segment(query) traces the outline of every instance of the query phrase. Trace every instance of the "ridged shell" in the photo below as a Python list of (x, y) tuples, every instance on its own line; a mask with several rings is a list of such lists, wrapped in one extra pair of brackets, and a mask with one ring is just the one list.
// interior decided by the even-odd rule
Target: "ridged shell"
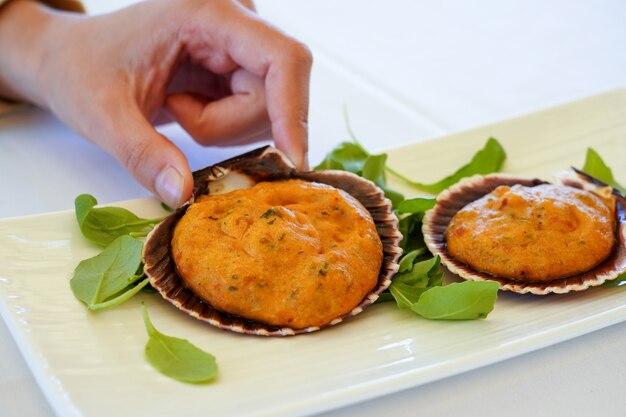
[(153, 287), (159, 291), (163, 297), (180, 309), (194, 317), (222, 329), (242, 333), (266, 336), (284, 336), (317, 331), (321, 327), (309, 327), (302, 329), (295, 329), (285, 326), (274, 326), (221, 311), (215, 308), (188, 289), (178, 274), (171, 253), (171, 244), (174, 228), (176, 224), (196, 197), (203, 194), (222, 193), (235, 189), (249, 187), (258, 182), (291, 179), (299, 179), (327, 184), (343, 190), (355, 197), (371, 214), (383, 244), (383, 260), (376, 288), (364, 297), (360, 304), (347, 314), (336, 318), (324, 327), (337, 324), (349, 317), (357, 315), (374, 302), (389, 285), (398, 268), (398, 260), (402, 252), (399, 244), (403, 237), (398, 230), (398, 221), (392, 210), (391, 202), (384, 197), (384, 193), (373, 183), (349, 172), (328, 170), (324, 171), (298, 172), (286, 157), (275, 148), (267, 146), (203, 169), (194, 173), (194, 195), (188, 203), (176, 210), (155, 228), (148, 237), (144, 246), (143, 258), (145, 264), (144, 269)]
[(616, 206), (616, 234), (617, 242), (611, 255), (600, 264), (586, 272), (569, 277), (546, 282), (523, 282), (495, 276), (475, 270), (466, 264), (454, 258), (447, 250), (445, 233), (449, 223), (456, 213), (466, 205), (482, 197), (501, 185), (511, 186), (517, 184), (531, 187), (548, 183), (542, 180), (522, 178), (503, 174), (494, 174), (483, 176), (476, 176), (465, 179), (439, 194), (435, 207), (425, 214), (422, 229), (425, 242), (431, 253), (440, 255), (442, 264), (452, 273), (466, 280), (489, 280), (499, 282), (501, 289), (523, 294), (528, 293), (543, 295), (550, 293), (566, 293), (572, 291), (581, 291), (593, 286), (598, 286), (608, 280), (614, 279), (626, 271), (626, 216), (624, 211), (626, 201), (620, 193), (598, 180), (576, 169), (570, 169), (558, 175), (560, 184), (590, 191), (604, 198), (613, 196)]

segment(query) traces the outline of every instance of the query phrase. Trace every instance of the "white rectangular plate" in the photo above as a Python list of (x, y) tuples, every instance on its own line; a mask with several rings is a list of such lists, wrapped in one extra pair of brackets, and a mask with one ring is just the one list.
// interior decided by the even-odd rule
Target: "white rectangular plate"
[[(398, 311), (392, 303), (376, 305), (344, 324), (314, 334), (285, 338), (268, 338), (244, 336), (218, 331), (179, 312), (155, 294), (143, 294), (113, 310), (90, 314), (72, 295), (68, 282), (77, 263), (99, 251), (80, 236), (72, 211), (0, 220), (0, 311), (43, 390), (58, 415), (94, 417), (114, 414), (140, 416), (170, 415), (191, 416), (273, 416), (302, 415), (333, 408), (436, 380), (581, 335), (626, 319), (626, 291), (622, 288), (596, 288), (582, 293), (543, 297), (500, 294), (494, 311), (485, 321), (445, 322), (423, 320), (406, 311)], [(622, 162), (626, 143), (626, 94), (623, 90), (465, 133), (390, 151), (391, 165), (415, 178), (442, 177), (455, 169), (483, 144), (486, 136), (497, 136), (510, 154), (505, 170), (520, 174), (545, 176), (569, 165), (581, 166), (586, 146), (593, 146), (615, 167), (616, 178), (626, 178)], [(146, 302), (155, 326), (164, 333), (188, 339), (217, 357), (220, 371), (217, 381), (207, 385), (190, 385), (164, 378), (148, 365), (142, 355), (147, 338), (139, 309), (141, 300)], [(161, 214), (157, 201), (146, 199), (123, 203), (142, 217)]]

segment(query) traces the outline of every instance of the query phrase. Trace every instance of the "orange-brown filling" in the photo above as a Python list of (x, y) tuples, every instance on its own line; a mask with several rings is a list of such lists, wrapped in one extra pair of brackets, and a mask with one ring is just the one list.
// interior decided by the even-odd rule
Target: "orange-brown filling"
[(615, 244), (615, 221), (613, 211), (596, 195), (576, 188), (546, 184), (534, 187), (514, 186), (500, 186), (491, 193), (467, 205), (453, 217), (446, 232), (448, 251), (456, 258), (468, 264), (477, 270), (497, 276), (523, 281), (549, 281), (574, 275), (589, 270), (609, 256)]
[(203, 196), (194, 203), (176, 226), (172, 243), (172, 250), (178, 271), (188, 287), (196, 294), (220, 310), (273, 325), (285, 325), (295, 328), (323, 325), (351, 311), (376, 285), (382, 261), (382, 244), (370, 214), (356, 199), (342, 191), (326, 185), (298, 180), (260, 183), (251, 188), (218, 195)]

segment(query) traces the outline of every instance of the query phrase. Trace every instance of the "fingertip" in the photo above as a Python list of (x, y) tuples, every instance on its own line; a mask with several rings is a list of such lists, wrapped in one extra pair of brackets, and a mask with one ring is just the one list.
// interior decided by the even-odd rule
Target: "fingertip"
[(182, 169), (173, 165), (167, 165), (160, 171), (155, 180), (154, 188), (155, 192), (162, 202), (170, 207), (175, 208), (179, 207), (192, 196), (193, 184), (193, 179), (189, 169)]
[(286, 146), (282, 145), (277, 142), (276, 147), (286, 155), (288, 159), (292, 162), (297, 169), (301, 171), (305, 171), (309, 170), (308, 156), (307, 152), (300, 149), (295, 149), (290, 145)]
[(293, 122), (293, 120), (282, 119), (273, 123), (272, 130), (277, 149), (279, 149), (290, 159), (299, 170), (304, 171), (309, 170), (308, 157), (308, 134), (307, 123), (304, 121)]

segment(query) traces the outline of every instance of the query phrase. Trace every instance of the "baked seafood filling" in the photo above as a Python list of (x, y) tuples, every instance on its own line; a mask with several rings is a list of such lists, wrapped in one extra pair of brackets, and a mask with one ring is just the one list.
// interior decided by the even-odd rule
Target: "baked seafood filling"
[(446, 241), (451, 255), (480, 271), (520, 281), (549, 281), (574, 275), (591, 269), (609, 256), (616, 242), (614, 217), (610, 208), (597, 196), (589, 192), (562, 185), (545, 184), (533, 187), (518, 185), (500, 186), (485, 196), (469, 204), (454, 215), (446, 231)]
[(422, 229), (426, 245), (432, 253), (441, 257), (442, 264), (451, 272), (466, 280), (491, 280), (499, 282), (501, 289), (521, 293), (545, 294), (580, 291), (616, 278), (626, 272), (626, 199), (616, 190), (578, 170), (572, 169), (560, 173), (558, 184), (551, 184), (539, 179), (530, 179), (501, 174), (471, 177), (458, 183), (439, 195), (435, 207), (425, 214)]
[(198, 296), (220, 310), (277, 326), (284, 325), (299, 329), (311, 326), (321, 326), (351, 311), (376, 285), (382, 261), (382, 244), (370, 214), (355, 198), (344, 192), (328, 185), (298, 180), (259, 183), (250, 188), (217, 195), (205, 195), (198, 198), (176, 225), (172, 246), (172, 251), (178, 271), (186, 285)]
[(360, 313), (375, 301), (390, 284), (392, 276), (397, 272), (402, 236), (398, 230), (398, 221), (384, 192), (373, 183), (349, 172), (328, 170), (324, 171), (300, 172), (275, 148), (265, 147), (194, 172), (194, 197), (155, 227), (146, 240), (143, 252), (144, 270), (154, 288), (175, 307), (198, 319), (225, 330), (265, 336), (281, 336), (312, 332), (334, 325)]

